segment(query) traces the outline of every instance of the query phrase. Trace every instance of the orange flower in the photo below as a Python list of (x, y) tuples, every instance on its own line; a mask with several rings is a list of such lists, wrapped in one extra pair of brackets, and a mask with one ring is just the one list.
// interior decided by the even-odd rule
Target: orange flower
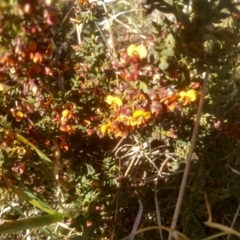
[(165, 98), (161, 100), (160, 99), (160, 103), (163, 103), (167, 106), (170, 111), (171, 111), (175, 110), (176, 106), (176, 102), (178, 98), (178, 93), (172, 93), (172, 94)]
[(177, 105), (177, 104), (178, 103), (174, 102), (170, 104), (167, 104), (167, 106), (170, 111), (174, 111), (176, 109)]
[(66, 132), (69, 134), (71, 134), (75, 132), (76, 128), (76, 126), (72, 125), (67, 125), (66, 128)]
[(79, 0), (79, 3), (82, 4), (88, 4), (90, 2), (87, 0)]
[(62, 124), (60, 127), (60, 131), (66, 132), (66, 133), (70, 134), (74, 133), (77, 127), (74, 125), (68, 125)]

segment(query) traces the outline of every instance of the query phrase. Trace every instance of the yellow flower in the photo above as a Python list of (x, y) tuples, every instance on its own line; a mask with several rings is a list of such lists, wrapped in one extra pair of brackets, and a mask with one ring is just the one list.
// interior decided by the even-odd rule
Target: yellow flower
[(70, 113), (70, 111), (66, 109), (62, 111), (62, 117), (67, 118), (69, 117)]
[(11, 109), (12, 115), (16, 118), (14, 119), (18, 122), (20, 122), (24, 116), (24, 114), (19, 110), (15, 109)]
[(138, 46), (134, 44), (131, 44), (127, 49), (127, 54), (131, 57), (133, 57), (135, 55), (139, 56), (140, 59), (146, 58), (147, 56), (147, 50), (145, 46), (143, 45), (138, 45)]
[(188, 92), (181, 91), (179, 94), (179, 101), (181, 101), (183, 105), (184, 106), (191, 102), (195, 101), (197, 97), (197, 94), (195, 90), (191, 89), (191, 90), (186, 91)]
[(138, 110), (134, 111), (133, 115), (133, 119), (134, 117), (135, 119), (141, 117), (146, 118), (144, 119), (149, 119), (151, 116), (151, 112), (149, 111), (141, 110)]
[(16, 117), (23, 118), (24, 115), (21, 111), (12, 109), (11, 108), (12, 114), (15, 118)]
[(113, 105), (114, 104), (118, 106), (119, 107), (123, 106), (121, 105), (123, 104), (121, 99), (120, 98), (109, 95), (108, 95), (105, 101), (110, 105)]
[(105, 124), (100, 127), (101, 134), (102, 132), (104, 135), (107, 134), (113, 134), (117, 137), (122, 137), (124, 134), (124, 132), (118, 127), (116, 123), (115, 124), (111, 122), (109, 122)]
[(127, 122), (127, 125), (134, 127), (134, 126), (138, 126), (143, 124), (151, 117), (151, 113), (150, 111), (140, 110), (136, 110), (136, 112), (135, 110), (133, 114), (131, 119), (130, 117)]
[(115, 112), (116, 111), (123, 105), (121, 98), (120, 100), (120, 98), (109, 95), (108, 95), (105, 101), (110, 105), (112, 105)]
[(108, 133), (109, 129), (111, 126), (112, 125), (111, 122), (107, 122), (109, 123), (103, 125), (100, 127), (100, 131), (104, 134)]

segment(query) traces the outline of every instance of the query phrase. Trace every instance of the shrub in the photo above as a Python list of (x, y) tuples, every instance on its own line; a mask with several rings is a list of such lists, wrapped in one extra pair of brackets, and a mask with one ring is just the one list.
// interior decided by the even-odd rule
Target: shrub
[[(145, 15), (145, 33), (141, 40), (130, 41), (121, 49), (120, 39), (113, 38), (119, 34), (120, 25), (130, 29), (126, 24), (138, 26), (139, 16), (132, 11), (115, 13), (126, 5), (107, 5), (103, 2), (78, 1), (74, 3), (61, 1), (57, 4), (53, 1), (9, 3), (5, 1), (0, 4), (2, 15), (0, 19), (0, 95), (1, 152), (3, 209), (7, 204), (6, 200), (11, 198), (11, 212), (3, 218), (30, 218), (34, 224), (25, 228), (39, 227), (34, 234), (43, 237), (50, 236), (54, 239), (73, 237), (77, 235), (91, 239), (121, 239), (138, 228), (148, 230), (150, 226), (172, 226), (178, 236), (199, 239), (215, 233), (211, 219), (203, 224), (207, 216), (205, 203), (211, 206), (217, 223), (226, 215), (219, 212), (234, 213), (239, 195), (237, 189), (237, 176), (226, 172), (224, 166), (236, 173), (238, 146), (238, 74), (239, 17), (238, 4), (233, 1), (170, 1), (153, 1), (144, 2), (141, 7)], [(178, 222), (172, 222), (173, 207), (180, 198), (178, 194), (184, 166), (188, 166), (187, 155), (191, 156), (192, 162), (189, 174), (185, 168), (188, 179)], [(136, 235), (136, 239), (160, 239), (154, 230)], [(190, 142), (194, 124), (200, 124), (198, 137)], [(55, 221), (63, 220), (57, 231), (51, 224), (51, 213)], [(163, 227), (159, 234), (166, 239), (169, 228)], [(198, 117), (201, 110), (202, 96), (206, 98), (200, 122)], [(48, 212), (47, 216), (32, 217), (43, 213)], [(205, 97), (205, 88), (208, 79), (208, 90)], [(11, 238), (18, 238), (20, 234), (12, 234)], [(131, 21), (124, 16), (131, 13)], [(190, 150), (196, 145), (192, 156)], [(47, 224), (49, 228), (39, 228)], [(43, 222), (38, 225), (39, 218)], [(221, 187), (226, 186), (227, 192)], [(149, 21), (154, 15), (154, 21)]]

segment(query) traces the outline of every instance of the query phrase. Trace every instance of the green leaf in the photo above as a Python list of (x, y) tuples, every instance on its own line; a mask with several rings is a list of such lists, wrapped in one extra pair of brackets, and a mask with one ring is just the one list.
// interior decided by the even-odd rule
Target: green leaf
[(94, 168), (90, 165), (89, 164), (85, 164), (87, 168), (88, 175), (91, 175), (95, 173), (95, 172)]
[(85, 174), (81, 179), (81, 183), (84, 184), (85, 184), (85, 183), (87, 180)]

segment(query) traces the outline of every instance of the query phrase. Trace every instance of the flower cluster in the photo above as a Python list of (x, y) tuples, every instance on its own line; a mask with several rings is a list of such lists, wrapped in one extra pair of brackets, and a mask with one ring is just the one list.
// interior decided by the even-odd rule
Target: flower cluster
[(182, 107), (186, 106), (195, 101), (197, 97), (197, 93), (193, 88), (186, 91), (177, 91), (173, 86), (168, 86), (164, 83), (164, 79), (166, 76), (170, 78), (177, 78), (178, 76), (176, 71), (165, 72), (155, 66), (150, 64), (147, 58), (148, 54), (147, 48), (143, 45), (138, 45), (132, 44), (125, 50), (121, 50), (119, 54), (119, 59), (113, 62), (113, 66), (119, 75), (120, 79), (113, 86), (113, 94), (106, 96), (105, 101), (109, 107), (110, 116), (106, 119), (106, 123), (99, 125), (99, 135), (107, 135), (122, 136), (126, 133), (142, 126), (146, 124), (160, 114), (166, 112), (174, 111), (178, 110)]

